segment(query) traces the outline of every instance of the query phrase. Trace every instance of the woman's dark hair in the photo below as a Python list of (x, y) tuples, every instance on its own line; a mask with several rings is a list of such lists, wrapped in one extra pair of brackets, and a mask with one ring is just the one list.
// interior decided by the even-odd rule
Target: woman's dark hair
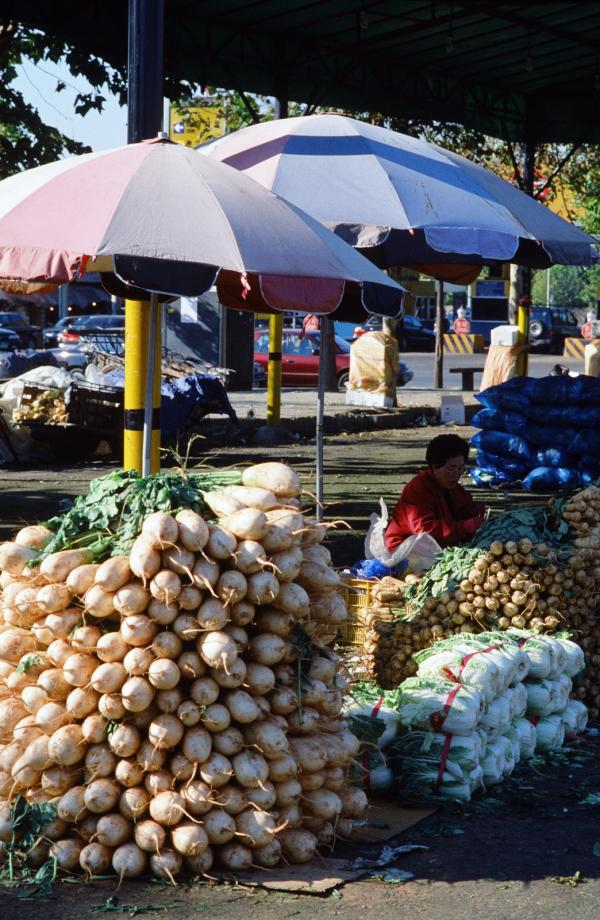
[(436, 436), (429, 444), (426, 453), (426, 462), (430, 468), (443, 467), (448, 460), (459, 455), (463, 456), (466, 463), (469, 452), (469, 446), (467, 442), (457, 435), (450, 434)]

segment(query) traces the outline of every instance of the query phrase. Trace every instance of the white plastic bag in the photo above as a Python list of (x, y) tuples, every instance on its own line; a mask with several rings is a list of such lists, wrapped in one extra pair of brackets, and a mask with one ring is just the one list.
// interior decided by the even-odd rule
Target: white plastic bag
[(365, 539), (365, 559), (376, 559), (389, 568), (394, 568), (403, 560), (408, 559), (409, 565), (408, 570), (416, 573), (428, 570), (433, 565), (436, 556), (443, 550), (429, 533), (420, 533), (407, 538), (390, 554), (385, 545), (385, 535), (389, 522), (389, 515), (385, 501), (380, 498), (381, 516), (375, 514), (371, 515), (370, 527)]

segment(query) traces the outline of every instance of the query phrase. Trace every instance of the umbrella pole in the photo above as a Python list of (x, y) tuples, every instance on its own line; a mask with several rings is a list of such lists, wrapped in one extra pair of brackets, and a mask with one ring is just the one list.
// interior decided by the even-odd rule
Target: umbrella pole
[[(158, 414), (160, 410), (160, 377), (161, 373), (160, 348), (160, 308), (157, 294), (152, 292), (149, 307), (148, 362), (145, 384), (143, 433), (143, 444), (142, 475), (146, 476), (159, 470), (160, 424)], [(155, 412), (155, 406), (158, 402), (158, 406)]]
[(319, 365), (317, 399), (316, 428), (316, 518), (319, 523), (323, 516), (323, 485), (324, 475), (323, 471), (324, 457), (324, 409), (327, 367), (323, 359), (323, 343), (327, 333), (327, 325), (330, 321), (328, 317), (322, 317), (320, 325)]
[(124, 400), (124, 455), (123, 466), (125, 470), (134, 470), (140, 473), (142, 469), (143, 453), (144, 385), (147, 376), (148, 320), (147, 304), (140, 301), (126, 300), (125, 305), (125, 377)]
[(445, 318), (444, 303), (444, 286), (442, 281), (436, 279), (436, 329), (435, 358), (433, 387), (439, 389), (443, 389), (443, 355), (444, 333)]

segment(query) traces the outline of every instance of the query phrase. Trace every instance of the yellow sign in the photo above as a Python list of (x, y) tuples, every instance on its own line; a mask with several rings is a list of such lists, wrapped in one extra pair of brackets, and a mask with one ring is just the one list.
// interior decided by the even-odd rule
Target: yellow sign
[(189, 147), (195, 147), (205, 142), (222, 136), (225, 132), (225, 120), (221, 115), (220, 109), (215, 106), (197, 106), (187, 108), (182, 112), (170, 107), (169, 134), (171, 140)]

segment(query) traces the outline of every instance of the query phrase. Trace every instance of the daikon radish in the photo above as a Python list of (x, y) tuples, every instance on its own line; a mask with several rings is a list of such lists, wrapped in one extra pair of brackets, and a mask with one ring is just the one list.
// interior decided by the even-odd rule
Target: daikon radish
[(130, 568), (134, 575), (141, 579), (144, 585), (150, 579), (158, 572), (161, 566), (161, 557), (159, 551), (153, 547), (146, 537), (142, 535), (135, 540), (130, 551), (129, 562)]
[(132, 878), (140, 876), (145, 871), (147, 863), (147, 859), (146, 855), (135, 843), (129, 842), (117, 848), (112, 855), (112, 867), (121, 880), (125, 878)]
[(245, 597), (248, 587), (248, 583), (242, 572), (234, 570), (224, 572), (220, 577), (215, 589), (218, 596), (225, 606), (230, 606), (239, 602)]
[(241, 540), (252, 540), (259, 541), (266, 535), (269, 525), (264, 512), (256, 508), (247, 507), (235, 512), (227, 517), (223, 521), (223, 526)]
[(40, 572), (49, 582), (56, 583), (64, 583), (71, 572), (79, 566), (92, 562), (92, 555), (90, 551), (86, 549), (75, 549), (73, 550), (64, 550), (50, 555), (45, 558), (40, 565)]
[(197, 704), (205, 707), (214, 703), (218, 699), (220, 690), (219, 686), (212, 677), (203, 676), (195, 680), (191, 685), (189, 691), (191, 700)]
[(280, 583), (278, 594), (273, 601), (273, 605), (279, 609), (283, 610), (290, 613), (297, 619), (305, 619), (309, 617), (310, 611), (310, 599), (304, 588), (294, 582), (288, 583)]
[(56, 840), (49, 849), (49, 856), (56, 861), (57, 867), (65, 871), (71, 871), (79, 865), (80, 855), (84, 845), (82, 841), (72, 839)]
[(234, 553), (238, 541), (236, 536), (228, 529), (218, 524), (209, 525), (210, 536), (207, 546), (208, 551), (213, 558), (217, 560), (222, 560), (229, 559)]
[(158, 658), (162, 658), (177, 659), (182, 652), (183, 648), (183, 644), (180, 638), (174, 633), (170, 631), (165, 631), (157, 634), (152, 644), (151, 649), (152, 653)]
[(146, 610), (150, 600), (150, 596), (148, 592), (142, 585), (135, 582), (128, 582), (116, 591), (113, 598), (113, 603), (116, 610), (123, 616), (127, 616), (139, 614)]
[(175, 850), (186, 857), (195, 857), (201, 855), (207, 848), (209, 844), (208, 837), (203, 828), (198, 825), (191, 822), (182, 822), (171, 831), (171, 841)]
[(148, 681), (155, 687), (160, 690), (171, 689), (177, 686), (181, 678), (181, 673), (175, 661), (167, 658), (158, 658), (152, 662), (148, 670)]
[(315, 596), (311, 598), (310, 609), (310, 619), (316, 622), (331, 624), (335, 626), (339, 625), (347, 620), (348, 616), (347, 607), (341, 595), (336, 592), (333, 592), (328, 594)]
[(94, 689), (101, 694), (109, 694), (119, 691), (124, 685), (128, 675), (124, 666), (121, 662), (107, 662), (99, 665), (94, 669), (90, 676), (89, 681)]
[(191, 571), (195, 563), (195, 554), (181, 545), (176, 545), (163, 552), (161, 558), (164, 566), (169, 569), (180, 575), (189, 577)]
[(182, 585), (181, 579), (178, 574), (170, 569), (161, 569), (150, 582), (150, 592), (155, 599), (167, 605), (174, 603), (177, 599), (181, 591)]
[(178, 595), (177, 602), (181, 610), (197, 610), (202, 601), (202, 594), (200, 590), (193, 585), (184, 585)]
[(288, 466), (279, 462), (271, 461), (250, 466), (242, 472), (242, 485), (268, 490), (278, 498), (292, 498), (300, 495), (300, 484), (296, 473)]
[(199, 625), (202, 630), (206, 630), (213, 631), (222, 629), (229, 620), (229, 613), (222, 600), (215, 598), (211, 598), (203, 602), (198, 610), (196, 618)]
[(227, 494), (224, 490), (217, 490), (203, 493), (203, 499), (210, 509), (217, 517), (222, 517), (230, 515), (243, 508), (243, 503), (236, 499), (232, 496)]
[(101, 564), (98, 569), (95, 576), (95, 583), (108, 592), (114, 593), (130, 581), (132, 574), (127, 556), (122, 555), (112, 557)]
[(266, 720), (249, 724), (245, 731), (245, 736), (247, 743), (254, 746), (268, 759), (278, 759), (289, 752), (289, 747), (287, 738), (285, 733), (282, 729)]
[(193, 780), (183, 785), (181, 790), (187, 811), (194, 816), (199, 816), (207, 814), (212, 808), (214, 803), (212, 790), (207, 784), (199, 780)]
[(102, 635), (98, 641), (96, 649), (96, 655), (101, 661), (106, 662), (122, 661), (129, 650), (130, 647), (124, 639), (120, 632), (109, 632)]
[(157, 716), (150, 724), (148, 730), (148, 739), (156, 749), (161, 750), (173, 749), (181, 740), (184, 734), (184, 727), (176, 716), (163, 713)]
[(200, 765), (199, 770), (201, 779), (214, 789), (220, 788), (228, 784), (233, 774), (233, 770), (231, 762), (226, 756), (215, 751), (213, 751), (207, 759)]
[(293, 546), (286, 550), (272, 555), (269, 561), (273, 566), (278, 578), (279, 582), (291, 582), (295, 580), (300, 573), (303, 562), (303, 553), (299, 546)]
[(212, 733), (219, 733), (228, 728), (231, 722), (231, 714), (229, 709), (221, 703), (213, 703), (205, 708), (201, 715), (200, 721), (207, 730)]
[(135, 841), (138, 847), (145, 852), (151, 853), (160, 851), (164, 845), (166, 840), (166, 831), (162, 825), (151, 819), (146, 819), (135, 825), (134, 833)]
[[(52, 765), (43, 771), (41, 778), (41, 785), (42, 789), (50, 798), (63, 795), (69, 789), (73, 786), (80, 784), (81, 778), (81, 773), (70, 768)], [(49, 827), (45, 827), (45, 836), (50, 837)], [(63, 825), (64, 829), (60, 831), (59, 835), (66, 830), (66, 825)]]
[(260, 787), (268, 778), (269, 769), (267, 762), (264, 757), (256, 752), (250, 750), (241, 752), (232, 758), (232, 763), (236, 779), (240, 785), (250, 788)]
[(102, 743), (106, 740), (107, 734), (107, 725), (106, 721), (101, 715), (92, 713), (84, 719), (81, 726), (84, 739), (89, 743), (98, 744)]
[(101, 619), (112, 616), (115, 612), (114, 599), (114, 593), (106, 591), (98, 585), (94, 584), (86, 593), (83, 599), (85, 609), (94, 617)]
[(28, 547), (39, 550), (43, 549), (47, 546), (54, 536), (53, 532), (42, 525), (30, 525), (19, 529), (13, 541), (19, 545)]
[(251, 623), (254, 619), (256, 610), (255, 606), (245, 599), (231, 606), (230, 611), (230, 619), (232, 624), (243, 627)]
[(234, 486), (225, 487), (223, 491), (227, 494), (238, 500), (243, 506), (255, 508), (264, 511), (270, 510), (278, 506), (279, 502), (275, 495), (267, 489), (247, 486)]
[(106, 693), (101, 695), (98, 701), (98, 712), (106, 719), (110, 721), (117, 721), (121, 719), (126, 715), (126, 711), (121, 694), (117, 692), (113, 693)]
[(171, 515), (159, 511), (148, 516), (144, 521), (141, 534), (153, 548), (161, 549), (167, 549), (176, 543), (179, 535), (179, 531), (177, 523)]
[(273, 602), (279, 593), (280, 589), (280, 584), (275, 575), (267, 572), (260, 572), (249, 576), (246, 597), (251, 602), (260, 605), (269, 604)]
[(216, 584), (220, 576), (220, 569), (218, 564), (213, 560), (207, 558), (197, 560), (192, 570), (192, 579), (195, 586), (202, 590), (208, 590), (210, 593)]
[(224, 811), (218, 808), (214, 808), (209, 812), (205, 814), (203, 821), (203, 827), (211, 845), (222, 845), (230, 841), (234, 836), (236, 832), (236, 825), (233, 817)]
[(92, 842), (84, 846), (81, 850), (79, 856), (79, 864), (89, 878), (106, 875), (111, 868), (113, 852), (110, 848), (99, 843)]
[(277, 838), (273, 838), (270, 843), (263, 847), (258, 847), (253, 849), (253, 859), (256, 865), (266, 868), (273, 868), (277, 866), (281, 859), (282, 849), (281, 844)]
[(294, 533), (291, 527), (283, 524), (270, 522), (267, 532), (261, 542), (266, 553), (272, 554), (281, 552), (287, 550), (293, 545), (294, 539)]
[(130, 821), (137, 821), (147, 811), (150, 800), (150, 794), (143, 787), (132, 787), (124, 790), (121, 795), (119, 801), (119, 810), (122, 815)]
[(210, 733), (200, 726), (196, 726), (188, 729), (184, 734), (181, 749), (185, 757), (192, 763), (202, 763), (207, 760), (210, 755), (212, 748), (212, 739)]
[(215, 750), (229, 758), (243, 750), (245, 743), (244, 737), (239, 729), (230, 725), (227, 729), (213, 735), (212, 742)]
[(227, 693), (225, 697), (225, 703), (231, 714), (234, 720), (241, 724), (247, 724), (255, 721), (259, 717), (260, 712), (254, 698), (249, 694), (242, 690), (235, 690)]
[(197, 649), (203, 660), (212, 668), (225, 670), (229, 670), (238, 656), (237, 650), (234, 640), (227, 634), (217, 631), (207, 633), (198, 639)]
[(149, 603), (146, 612), (150, 619), (160, 625), (171, 625), (177, 618), (180, 611), (179, 605), (175, 603), (169, 604), (165, 604), (152, 598)]
[(23, 656), (34, 651), (36, 647), (35, 639), (30, 633), (23, 629), (16, 628), (12, 628), (0, 633), (0, 660), (16, 665)]
[(95, 836), (97, 841), (107, 847), (117, 847), (131, 838), (131, 825), (125, 817), (117, 812), (108, 815), (103, 814), (96, 826), (96, 832)]
[(124, 723), (117, 726), (108, 738), (108, 744), (112, 752), (120, 758), (126, 758), (131, 757), (136, 754), (141, 744), (142, 739), (140, 733), (136, 727), (130, 724)]
[(235, 842), (226, 844), (219, 849), (218, 856), (220, 862), (228, 871), (237, 873), (247, 871), (252, 865), (252, 849)]
[(137, 647), (130, 648), (124, 657), (122, 663), (124, 668), (128, 675), (133, 676), (143, 676), (147, 673), (155, 657), (152, 648), (148, 648), (136, 646)]
[(310, 593), (319, 594), (325, 594), (338, 590), (341, 580), (338, 574), (331, 568), (320, 563), (316, 562), (304, 561), (301, 566), (296, 581)]
[(89, 563), (74, 568), (69, 574), (66, 580), (66, 587), (71, 591), (74, 596), (83, 597), (87, 591), (91, 588), (94, 583), (96, 573), (99, 568), (99, 564)]
[(264, 608), (260, 610), (256, 619), (256, 625), (260, 632), (265, 632), (272, 633), (285, 639), (292, 631), (295, 625), (296, 621), (293, 615), (288, 612), (271, 608)]
[(166, 791), (160, 793), (152, 799), (149, 804), (150, 815), (154, 820), (164, 827), (173, 826), (179, 823), (181, 818), (185, 816), (185, 801), (181, 795), (173, 791)]
[(292, 864), (301, 864), (309, 862), (314, 857), (317, 846), (317, 840), (316, 836), (308, 831), (297, 829), (285, 829), (277, 836), (282, 848), (282, 855)]
[(126, 642), (131, 646), (147, 646), (151, 644), (157, 632), (157, 626), (155, 622), (148, 617), (142, 614), (138, 614), (126, 617), (122, 620), (120, 630), (121, 634)]
[(315, 562), (327, 566), (331, 566), (332, 562), (331, 554), (325, 546), (318, 544), (303, 546), (302, 549), (303, 557), (305, 561)]
[[(71, 602), (72, 598), (72, 593), (65, 584), (50, 584), (37, 589), (36, 596), (36, 602), (44, 613), (50, 613), (58, 612), (67, 608)], [(19, 606), (19, 595), (16, 599), (17, 606)]]
[(269, 667), (281, 661), (285, 654), (286, 650), (286, 645), (284, 640), (279, 636), (269, 633), (259, 633), (251, 639), (249, 648), (252, 659), (258, 663)]
[(264, 548), (261, 543), (254, 540), (244, 539), (238, 542), (234, 555), (236, 568), (243, 574), (248, 575), (261, 571), (269, 561)]
[(185, 548), (195, 553), (201, 551), (207, 544), (209, 537), (209, 530), (207, 524), (201, 516), (193, 511), (188, 509), (184, 509), (177, 514), (175, 518), (178, 527), (179, 535), (179, 539)]
[[(243, 684), (246, 677), (247, 667), (243, 659), (238, 657), (234, 662), (228, 672), (212, 669), (210, 675), (216, 682), (221, 687), (228, 689), (235, 689)], [(236, 642), (236, 647), (239, 647), (239, 643)], [(231, 637), (236, 641), (236, 636)]]
[(206, 673), (207, 667), (200, 657), (198, 653), (193, 651), (184, 651), (177, 659), (177, 663), (180, 669), (183, 678), (190, 680), (203, 676)]
[(25, 570), (28, 563), (38, 555), (38, 551), (33, 548), (16, 543), (8, 542), (0, 544), (0, 570), (6, 571), (12, 575), (21, 575)]
[(154, 697), (155, 693), (154, 689), (146, 679), (138, 676), (129, 678), (121, 687), (121, 695), (124, 707), (131, 712), (140, 712), (148, 708)]
[(132, 759), (120, 759), (115, 768), (115, 779), (123, 786), (127, 788), (137, 787), (144, 780), (144, 773), (140, 765)]

